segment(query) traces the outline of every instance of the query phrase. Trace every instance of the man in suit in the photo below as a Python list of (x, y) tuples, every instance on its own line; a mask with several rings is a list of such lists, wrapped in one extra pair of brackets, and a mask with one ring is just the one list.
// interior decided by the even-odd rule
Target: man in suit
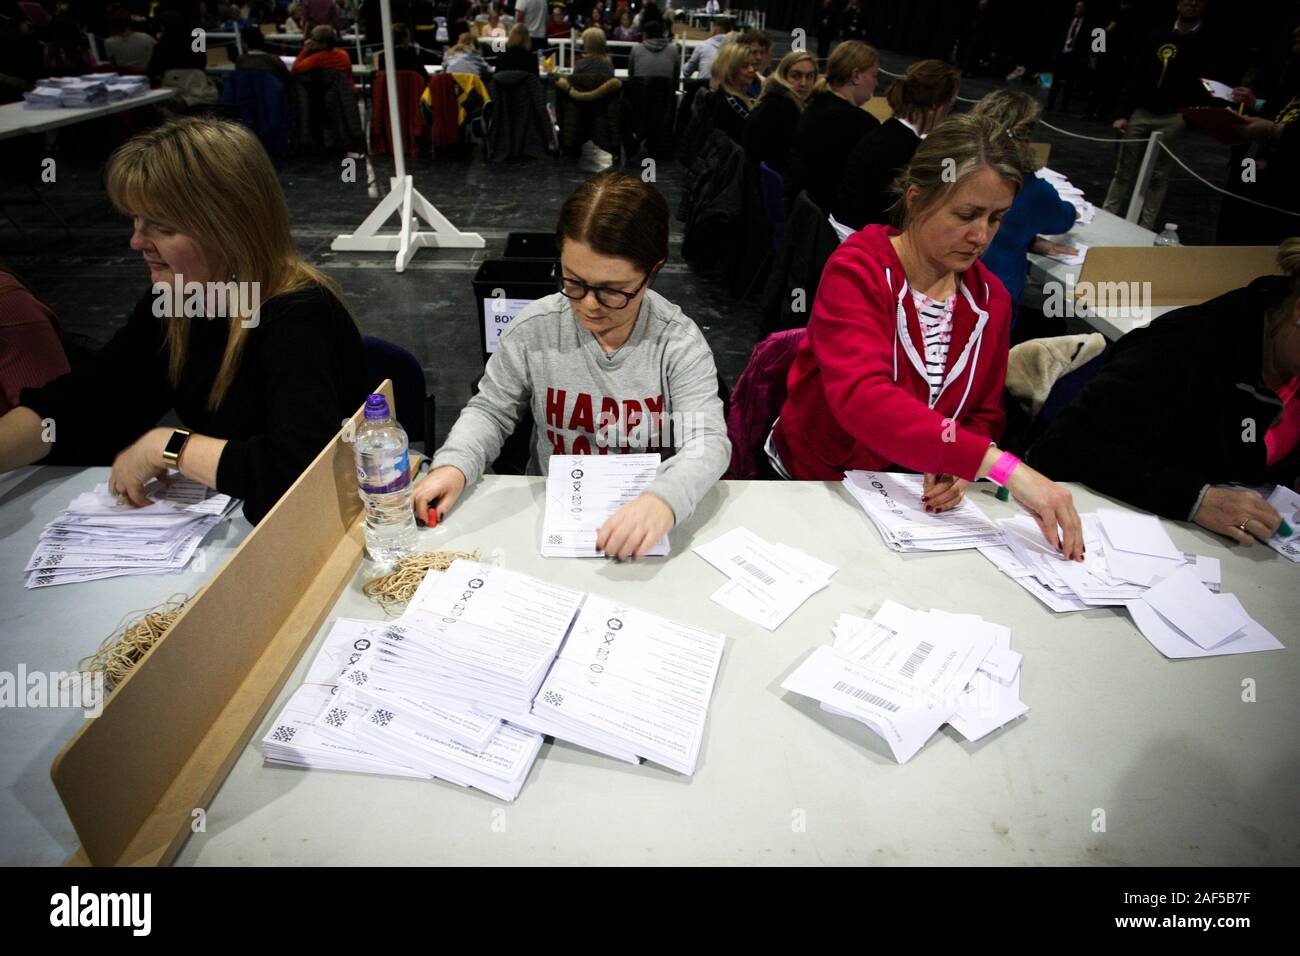
[(1047, 102), (1047, 109), (1054, 109), (1059, 94), (1063, 95), (1062, 110), (1068, 113), (1071, 98), (1075, 91), (1076, 84), (1081, 80), (1086, 81), (1090, 54), (1091, 36), (1094, 23), (1088, 16), (1086, 3), (1080, 0), (1074, 4), (1073, 13), (1064, 30), (1055, 37), (1054, 75)]

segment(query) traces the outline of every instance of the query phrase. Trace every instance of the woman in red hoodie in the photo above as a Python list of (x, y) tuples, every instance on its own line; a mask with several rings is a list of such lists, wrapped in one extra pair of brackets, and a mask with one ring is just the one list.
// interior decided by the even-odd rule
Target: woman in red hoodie
[(900, 178), (903, 228), (871, 225), (848, 238), (829, 259), (822, 276), (806, 333), (788, 377), (788, 396), (766, 447), (773, 466), (783, 476), (801, 480), (837, 480), (848, 470), (907, 470), (924, 473), (926, 510), (942, 513), (959, 503), (969, 482), (984, 477), (1009, 488), (1011, 495), (1036, 518), (1046, 538), (1072, 560), (1082, 558), (1084, 538), (1070, 492), (996, 447), (1006, 420), (1002, 405), (1009, 345), (1010, 303), (1005, 287), (979, 261), (1020, 188), (1021, 173), (1014, 145), (985, 120), (964, 115), (950, 118), (929, 134)]

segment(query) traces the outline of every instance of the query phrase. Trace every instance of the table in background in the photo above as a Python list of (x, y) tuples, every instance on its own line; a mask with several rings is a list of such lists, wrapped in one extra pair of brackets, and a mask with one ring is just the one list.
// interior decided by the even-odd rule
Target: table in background
[(22, 102), (0, 105), (0, 139), (42, 132), (117, 113), (143, 106), (156, 104), (177, 95), (174, 89), (157, 89), (135, 96), (97, 106), (31, 110), (25, 108)]
[[(135, 575), (27, 590), (25, 566), (34, 551), (41, 530), (80, 493), (108, 480), (109, 467), (81, 469), (48, 466), (23, 468), (0, 476), (0, 648), (0, 670), (15, 674), (20, 664), (30, 673), (75, 672), (80, 660), (93, 652), (127, 612), (145, 610), (180, 592), (192, 595), (215, 573), (252, 528), (240, 511), (212, 531), (201, 546), (203, 570), (163, 575)], [(0, 707), (0, 865), (60, 865), (76, 850), (78, 841), (49, 776), (55, 756), (84, 720), (82, 709)]]
[[(618, 564), (598, 559), (544, 559), (539, 556), (544, 480), (489, 476), (462, 498), (446, 522), (419, 535), (421, 549), (476, 549), (504, 566), (728, 635), (696, 775), (689, 778), (650, 764), (633, 766), (559, 742), (545, 744), (517, 802), (511, 804), (446, 783), (264, 766), (260, 743), (337, 617), (383, 618), (358, 588), (376, 569), (361, 566), (208, 809), (206, 833), (192, 835), (177, 859), (182, 864), (727, 864), (798, 863), (1226, 865), (1300, 862), (1295, 794), (1300, 790), (1300, 657), (1296, 650), (1181, 662), (1167, 661), (1147, 643), (1120, 608), (1055, 615), (975, 551), (905, 555), (888, 552), (863, 512), (836, 483), (723, 482), (707, 493), (694, 517), (671, 535), (673, 557)], [(897, 765), (883, 742), (860, 724), (822, 712), (815, 701), (781, 691), (780, 682), (814, 647), (831, 642), (831, 625), (841, 612), (870, 615), (888, 598), (915, 608), (974, 613), (1012, 628), (1014, 648), (1024, 654), (1022, 697), (1032, 708), (1026, 717), (972, 745), (946, 727), (907, 765)], [(708, 600), (725, 579), (689, 549), (739, 525), (839, 566), (830, 586), (814, 596), (774, 633), (749, 623)], [(1268, 548), (1239, 549), (1195, 526), (1164, 522), (1179, 548), (1223, 559), (1223, 585), (1284, 642), (1294, 645), (1300, 610), (1299, 568)], [(971, 496), (993, 518), (1017, 513), (980, 487)], [(1078, 508), (1088, 512), (1108, 500), (1075, 487)], [(1244, 678), (1258, 681), (1258, 702), (1242, 702)], [(1094, 831), (1098, 810), (1105, 812), (1105, 832)]]

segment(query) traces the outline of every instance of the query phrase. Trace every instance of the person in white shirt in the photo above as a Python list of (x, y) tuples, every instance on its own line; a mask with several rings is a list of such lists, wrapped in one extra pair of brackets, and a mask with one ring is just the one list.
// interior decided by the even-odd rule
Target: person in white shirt
[(546, 48), (546, 27), (548, 4), (548, 0), (518, 0), (515, 9), (515, 19), (526, 26), (532, 41), (532, 46), (534, 50)]

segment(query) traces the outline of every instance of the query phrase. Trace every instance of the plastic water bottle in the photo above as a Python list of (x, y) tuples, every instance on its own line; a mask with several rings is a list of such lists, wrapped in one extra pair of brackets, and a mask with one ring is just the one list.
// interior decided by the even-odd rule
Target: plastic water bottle
[(365, 408), (365, 420), (354, 436), (354, 449), (360, 495), (365, 507), (365, 536), (367, 552), (373, 560), (387, 567), (414, 549), (417, 530), (411, 501), (412, 493), (409, 472), (408, 437), (399, 423), (392, 418), (386, 398), (381, 393), (368, 396)]
[(1154, 241), (1153, 246), (1180, 246), (1177, 230), (1177, 225), (1173, 223), (1166, 223), (1164, 227), (1164, 231), (1159, 234)]

